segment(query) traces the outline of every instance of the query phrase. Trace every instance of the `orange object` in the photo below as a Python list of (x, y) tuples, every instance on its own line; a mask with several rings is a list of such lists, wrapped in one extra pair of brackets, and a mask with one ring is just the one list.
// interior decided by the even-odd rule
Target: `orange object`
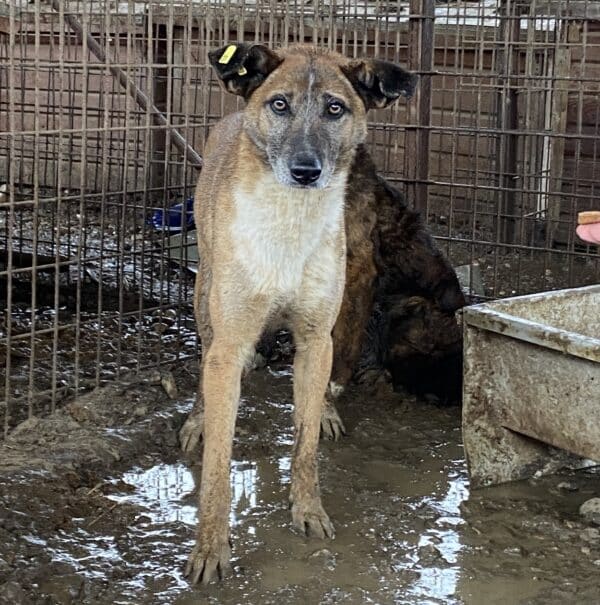
[(578, 213), (578, 225), (584, 225), (596, 223), (600, 223), (600, 211), (586, 211)]
[(588, 243), (600, 245), (600, 211), (586, 211), (578, 213), (578, 225), (576, 232), (579, 238)]

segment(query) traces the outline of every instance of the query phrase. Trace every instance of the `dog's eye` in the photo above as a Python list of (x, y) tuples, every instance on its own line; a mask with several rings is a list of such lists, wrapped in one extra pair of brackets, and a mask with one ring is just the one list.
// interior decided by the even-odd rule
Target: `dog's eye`
[(289, 106), (286, 100), (279, 97), (272, 100), (271, 99), (270, 106), (275, 113), (280, 114), (287, 112), (289, 108)]
[(335, 101), (331, 101), (327, 107), (327, 111), (330, 116), (336, 118), (341, 116), (345, 112), (345, 107), (339, 102)]

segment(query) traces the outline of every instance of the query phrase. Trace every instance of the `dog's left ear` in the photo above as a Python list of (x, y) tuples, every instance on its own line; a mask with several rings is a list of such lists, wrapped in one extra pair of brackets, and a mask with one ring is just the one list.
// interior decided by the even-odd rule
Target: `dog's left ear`
[(341, 68), (344, 73), (363, 100), (367, 109), (386, 107), (402, 96), (408, 99), (413, 95), (418, 79), (416, 75), (391, 62), (374, 59), (353, 61)]
[(246, 43), (237, 43), (228, 45), (208, 53), (209, 60), (226, 90), (248, 99), (254, 90), (260, 86), (268, 76), (283, 61), (276, 53), (263, 45)]

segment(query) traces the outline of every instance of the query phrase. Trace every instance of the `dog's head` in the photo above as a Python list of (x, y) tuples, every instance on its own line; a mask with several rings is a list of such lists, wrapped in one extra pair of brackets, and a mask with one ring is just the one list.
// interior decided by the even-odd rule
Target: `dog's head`
[(350, 60), (339, 54), (306, 46), (297, 46), (275, 51), (258, 44), (239, 43), (230, 45), (209, 53), (209, 59), (225, 89), (246, 99), (244, 128), (264, 159), (270, 166), (279, 182), (289, 187), (326, 188), (335, 176), (345, 173), (349, 169), (356, 147), (365, 140), (367, 132), (366, 111), (371, 108), (382, 108), (402, 97), (410, 98), (416, 85), (416, 76), (392, 63), (374, 59)]

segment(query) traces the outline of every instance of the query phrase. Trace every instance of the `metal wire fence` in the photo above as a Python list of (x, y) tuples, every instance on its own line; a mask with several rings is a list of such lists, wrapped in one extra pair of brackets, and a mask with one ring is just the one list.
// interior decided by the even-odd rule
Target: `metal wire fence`
[(257, 41), (276, 47), (300, 41), (334, 48), (350, 56), (376, 56), (403, 63), (421, 75), (418, 96), (409, 104), (375, 112), (370, 116), (369, 145), (383, 174), (403, 188), (410, 202), (420, 209), (454, 264), (471, 266), (472, 285), (485, 298), (598, 282), (600, 267), (598, 252), (578, 242), (574, 234), (576, 211), (598, 207), (600, 171), (600, 5), (590, 0), (482, 0), (478, 2), (419, 0), (181, 0), (150, 2), (0, 0), (0, 368), (0, 418), (5, 432), (29, 415), (51, 411), (64, 397), (127, 373), (197, 355), (191, 307), (194, 260), (186, 245), (189, 203), (209, 126), (240, 103), (220, 91), (207, 64), (207, 50), (233, 40)]

